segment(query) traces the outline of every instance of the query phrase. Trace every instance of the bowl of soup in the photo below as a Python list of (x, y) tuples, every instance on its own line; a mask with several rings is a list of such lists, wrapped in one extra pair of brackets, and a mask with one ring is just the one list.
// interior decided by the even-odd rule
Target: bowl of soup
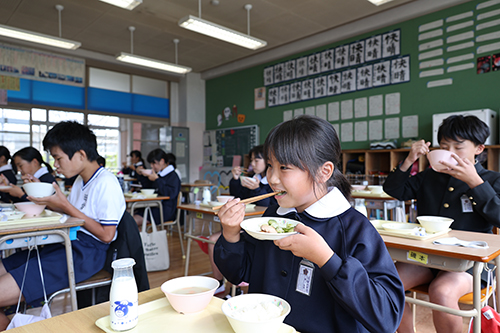
[(39, 182), (32, 182), (30, 183), (26, 183), (22, 185), (22, 186), (24, 190), (28, 196), (37, 197), (45, 197), (50, 196), (55, 193), (55, 189), (51, 183)]
[(34, 217), (40, 215), (44, 210), (46, 206), (47, 205), (42, 205), (36, 204), (32, 202), (19, 202), (14, 204), (16, 208), (16, 209), (24, 213), (25, 213), (25, 217)]
[(153, 171), (152, 169), (143, 169), (142, 172), (143, 175), (146, 176), (151, 175)]
[(155, 189), (141, 189), (141, 194), (146, 195), (153, 195), (155, 191)]
[(219, 281), (213, 278), (205, 276), (185, 276), (166, 281), (161, 286), (161, 290), (163, 291), (174, 310), (181, 314), (189, 314), (201, 312), (206, 308), (212, 299), (215, 291), (219, 286)]
[(427, 155), (427, 159), (428, 159), (431, 166), (435, 171), (440, 172), (446, 170), (448, 167), (445, 165), (440, 163), (440, 161), (443, 161), (448, 163), (452, 165), (456, 165), (458, 164), (457, 160), (452, 157), (453, 153), (447, 150), (439, 149), (438, 149), (430, 151)]

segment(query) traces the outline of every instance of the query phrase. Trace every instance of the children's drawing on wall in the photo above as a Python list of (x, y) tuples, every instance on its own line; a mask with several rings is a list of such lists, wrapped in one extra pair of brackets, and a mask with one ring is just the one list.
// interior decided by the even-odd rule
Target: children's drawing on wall
[(494, 54), (492, 57), (492, 71), (496, 71), (500, 69), (500, 53), (498, 54)]
[(217, 117), (217, 123), (219, 127), (221, 126), (223, 117), (222, 114), (218, 114)]
[(203, 180), (208, 180), (210, 183), (216, 185), (211, 187), (212, 194), (216, 194), (218, 190), (220, 193), (227, 192), (229, 188), (229, 183), (232, 176), (230, 168), (228, 171), (220, 170), (207, 170), (203, 176)]
[(264, 87), (259, 87), (261, 88), (256, 88), (254, 91), (254, 108), (255, 110), (262, 109), (266, 108), (266, 88)]
[(491, 56), (485, 56), (481, 57), (478, 57), (477, 60), (477, 74), (481, 74), (490, 72), (491, 68)]
[(226, 121), (229, 120), (232, 114), (231, 109), (228, 107), (226, 107), (223, 112), (224, 116), (224, 117)]

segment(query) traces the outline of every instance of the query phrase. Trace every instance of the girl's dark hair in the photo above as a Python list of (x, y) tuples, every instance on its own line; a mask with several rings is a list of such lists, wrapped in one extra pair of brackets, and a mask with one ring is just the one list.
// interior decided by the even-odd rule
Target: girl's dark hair
[(167, 153), (160, 148), (157, 148), (152, 151), (148, 154), (147, 159), (148, 163), (158, 162), (162, 159), (164, 159), (165, 163), (166, 163), (173, 166), (175, 170), (176, 166), (176, 159), (175, 155), (171, 153)]
[(71, 159), (77, 151), (84, 150), (89, 161), (95, 161), (99, 155), (97, 151), (97, 142), (95, 134), (86, 126), (74, 121), (65, 121), (57, 124), (48, 131), (43, 140), (43, 145), (45, 150), (49, 150), (52, 148), (57, 146)]
[(475, 116), (469, 116), (455, 115), (444, 119), (438, 130), (438, 144), (443, 139), (450, 139), (456, 141), (468, 140), (474, 143), (476, 146), (484, 143), (490, 134), (490, 131), (488, 127), (485, 123)]
[(7, 163), (11, 158), (10, 151), (4, 146), (0, 146), (0, 157), (3, 156), (5, 157)]
[(260, 158), (264, 158), (264, 145), (259, 145), (252, 148), (249, 153), (249, 156), (251, 159), (252, 153), (255, 157)]
[(135, 150), (131, 151), (129, 155), (131, 156), (135, 156), (135, 157), (139, 158), (139, 159), (143, 164), (145, 163), (143, 158), (142, 157), (142, 153), (138, 150)]
[(325, 183), (329, 187), (334, 186), (338, 188), (348, 201), (351, 197), (351, 186), (340, 170), (340, 166), (341, 146), (336, 131), (330, 123), (318, 117), (306, 115), (302, 115), (289, 121), (284, 122), (273, 128), (266, 138), (264, 145), (264, 157), (267, 162), (272, 155), (281, 165), (292, 165), (297, 167), (302, 170), (307, 171), (315, 184), (317, 184), (316, 180), (318, 171), (323, 164), (329, 161), (333, 163), (335, 167), (334, 171), (330, 179)]
[(26, 147), (16, 152), (12, 157), (12, 163), (11, 161), (12, 167), (14, 172), (17, 173), (17, 167), (14, 162), (14, 160), (17, 156), (23, 160), (30, 162), (34, 159), (38, 161), (41, 166), (43, 165), (47, 168), (49, 173), (53, 175), (53, 170), (51, 166), (43, 160), (42, 156), (38, 150), (32, 147)]

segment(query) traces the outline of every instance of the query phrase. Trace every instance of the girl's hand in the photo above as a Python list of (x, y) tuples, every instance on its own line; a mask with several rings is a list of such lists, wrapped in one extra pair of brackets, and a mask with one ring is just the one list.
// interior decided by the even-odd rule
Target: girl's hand
[[(11, 196), (19, 198), (21, 198), (25, 193), (21, 188), (13, 184), (8, 184), (8, 185), (12, 187), (4, 189), (3, 189), (0, 191), (7, 193)], [(8, 181), (6, 182), (8, 183)]]
[(151, 174), (147, 176), (150, 181), (154, 181), (160, 177), (153, 170)]
[(0, 184), (2, 185), (9, 186), (10, 184), (10, 183), (6, 177), (2, 174), (0, 174)]
[(334, 252), (326, 242), (322, 236), (313, 229), (302, 224), (298, 224), (294, 230), (300, 233), (298, 234), (290, 236), (274, 241), (275, 245), (281, 249), (291, 251), (295, 256), (304, 258), (318, 265), (320, 268), (333, 256)]
[(245, 204), (240, 204), (240, 198), (236, 198), (229, 201), (221, 207), (217, 215), (221, 222), (223, 229), (223, 236), (228, 242), (235, 243), (240, 240), (240, 233), (241, 229), (240, 224), (243, 220), (245, 215)]
[(233, 175), (233, 177), (235, 180), (239, 179), (240, 176), (242, 172), (242, 170), (240, 166), (235, 166), (237, 167), (233, 167), (231, 171)]
[(429, 152), (429, 148), (431, 144), (430, 142), (425, 142), (424, 140), (420, 140), (412, 144), (409, 154), (401, 165), (400, 168), (401, 171), (406, 172), (413, 164), (416, 161), (422, 156), (427, 154)]
[(440, 171), (443, 173), (449, 174), (449, 175), (466, 183), (471, 189), (476, 187), (484, 182), (482, 178), (478, 174), (473, 162), (465, 158), (461, 159), (458, 155), (452, 153), (452, 157), (457, 161), (458, 165), (454, 165), (443, 161), (438, 161), (447, 167), (447, 169)]
[(24, 174), (26, 175), (22, 175), (21, 179), (22, 179), (24, 183), (36, 182), (40, 182), (40, 180), (32, 175), (30, 174)]
[(66, 208), (69, 203), (65, 194), (61, 190), (57, 183), (53, 182), (52, 184), (55, 190), (55, 192), (53, 195), (45, 197), (36, 197), (28, 196), (28, 200), (29, 200), (37, 204), (41, 204), (46, 205), (48, 209), (55, 211), (62, 212), (66, 212)]
[(243, 178), (240, 180), (242, 186), (248, 188), (252, 190), (254, 190), (260, 187), (260, 181), (256, 178), (252, 178), (253, 180), (247, 178)]

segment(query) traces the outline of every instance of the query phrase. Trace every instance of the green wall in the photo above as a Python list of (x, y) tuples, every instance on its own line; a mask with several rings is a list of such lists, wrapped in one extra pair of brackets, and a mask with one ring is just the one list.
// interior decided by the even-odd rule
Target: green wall
[[(481, 20), (476, 19), (478, 14), (499, 10), (500, 4), (477, 10), (477, 6), (489, 1), (473, 1), (424, 16), (406, 22), (390, 26), (348, 39), (304, 52), (288, 57), (207, 81), (206, 86), (206, 130), (221, 128), (244, 126), (256, 124), (260, 127), (260, 142), (263, 143), (268, 132), (276, 125), (283, 121), (283, 111), (350, 99), (354, 100), (362, 97), (399, 92), (401, 97), (401, 114), (386, 116), (371, 116), (346, 120), (345, 122), (367, 121), (398, 116), (401, 121), (402, 116), (419, 115), (419, 137), (432, 140), (432, 114), (439, 113), (489, 108), (498, 112), (500, 108), (500, 96), (498, 86), (500, 82), (500, 70), (482, 74), (476, 74), (476, 58), (500, 53), (500, 47), (482, 54), (477, 53), (477, 47), (500, 42), (500, 38), (479, 42), (474, 40), (477, 36), (500, 31), (500, 25), (476, 31), (476, 25), (491, 21), (500, 20), (500, 15)], [(359, 40), (378, 34), (385, 33), (395, 29), (401, 29), (401, 56), (410, 55), (411, 78), (409, 82), (305, 101), (258, 110), (254, 110), (254, 88), (264, 87), (263, 78), (263, 71), (265, 67), (279, 63), (283, 61)], [(423, 61), (444, 58), (444, 65), (429, 69), (444, 68), (444, 75), (420, 78), (419, 59), (418, 45), (438, 38), (444, 39), (442, 56), (424, 60)], [(442, 36), (418, 42), (419, 26), (441, 19), (445, 20)], [(217, 122), (217, 115), (222, 113), (225, 107), (232, 107), (237, 106), (238, 114), (244, 114), (246, 118), (243, 123), (238, 122), (235, 116), (227, 120), (223, 120), (220, 127)], [(474, 31), (474, 38), (447, 45), (446, 38), (469, 31)], [(361, 142), (341, 142), (344, 149), (362, 149), (369, 148), (369, 141)], [(474, 52), (474, 58), (449, 65), (446, 62), (447, 58), (460, 55)], [(434, 88), (427, 88), (427, 81), (453, 78), (453, 84)], [(474, 41), (474, 46), (459, 51), (447, 52), (446, 48), (451, 45), (461, 44), (468, 41)], [(447, 67), (474, 62), (474, 68), (450, 73), (446, 71)], [(447, 33), (447, 27), (471, 20), (475, 21), (472, 26)], [(472, 11), (474, 15), (446, 24), (446, 18)], [(400, 120), (400, 142), (408, 139), (402, 137)], [(342, 120), (331, 123), (342, 124)], [(267, 91), (274, 85), (267, 86)]]

